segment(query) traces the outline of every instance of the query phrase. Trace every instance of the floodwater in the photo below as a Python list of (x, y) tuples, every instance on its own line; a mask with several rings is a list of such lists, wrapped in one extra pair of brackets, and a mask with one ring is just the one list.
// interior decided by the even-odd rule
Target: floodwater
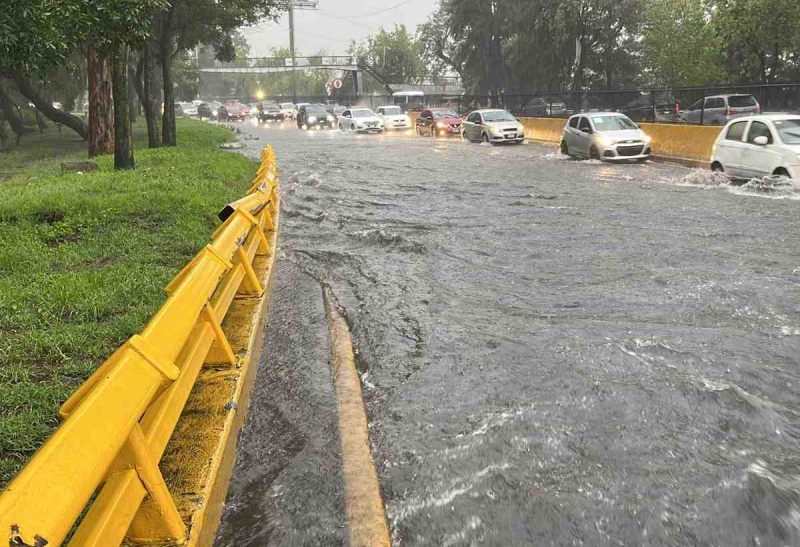
[[(275, 146), (282, 176), (283, 198), (281, 260), (292, 267), (290, 287), (275, 293), (270, 331), (293, 314), (309, 314), (309, 300), (319, 299), (319, 284), (328, 284), (345, 311), (357, 347), (375, 456), (395, 545), (540, 545), (767, 546), (800, 545), (800, 378), (798, 372), (800, 341), (800, 187), (775, 184), (729, 185), (706, 172), (667, 164), (619, 165), (572, 161), (539, 144), (503, 147), (395, 135), (381, 136), (299, 131), (287, 126), (241, 130), (261, 140), (244, 140), (249, 155), (268, 142)], [(283, 449), (284, 467), (258, 472), (275, 438), (264, 430), (257, 399), (245, 435), (218, 545), (341, 544), (344, 537), (335, 517), (303, 536), (303, 503), (280, 504), (288, 489), (298, 500), (319, 488), (320, 497), (336, 489), (337, 449), (297, 459)], [(330, 382), (315, 337), (301, 336), (291, 352), (293, 368), (315, 367), (314, 382)], [(283, 420), (306, 423), (304, 415), (336, 411), (328, 396), (303, 400), (299, 419), (287, 403)], [(333, 425), (317, 417), (320, 427), (300, 434), (305, 443), (330, 444)], [(329, 504), (314, 514), (341, 514), (341, 500), (332, 495)], [(283, 523), (284, 532), (266, 533), (253, 514), (265, 521)], [(256, 397), (271, 377), (261, 370)], [(268, 344), (267, 355), (288, 351)]]

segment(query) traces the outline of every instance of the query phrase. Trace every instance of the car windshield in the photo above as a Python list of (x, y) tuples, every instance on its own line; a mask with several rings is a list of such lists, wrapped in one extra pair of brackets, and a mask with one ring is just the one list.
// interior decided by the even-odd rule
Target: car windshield
[(754, 97), (750, 95), (735, 95), (728, 98), (729, 106), (733, 108), (751, 107), (755, 107), (757, 105), (756, 101)]
[(367, 117), (374, 116), (374, 114), (371, 110), (367, 109), (355, 109), (357, 110), (352, 110), (352, 115), (354, 118)]
[(601, 132), (606, 131), (629, 130), (633, 130), (638, 129), (635, 123), (625, 116), (593, 116), (592, 120), (597, 131)]
[(294, 108), (294, 105), (291, 103), (281, 103), (280, 106), (283, 109), (290, 109)]
[(511, 121), (515, 121), (515, 118), (509, 113), (505, 111), (490, 111), (484, 113), (483, 116), (485, 122), (494, 122)]
[(800, 118), (796, 119), (784, 120), (778, 120), (773, 122), (779, 134), (781, 139), (785, 144), (800, 145)]
[(384, 115), (400, 115), (402, 112), (400, 108), (401, 107), (384, 107), (383, 112), (384, 110)]
[(453, 118), (457, 118), (458, 116), (455, 112), (449, 111), (433, 111), (432, 114), (434, 119)]

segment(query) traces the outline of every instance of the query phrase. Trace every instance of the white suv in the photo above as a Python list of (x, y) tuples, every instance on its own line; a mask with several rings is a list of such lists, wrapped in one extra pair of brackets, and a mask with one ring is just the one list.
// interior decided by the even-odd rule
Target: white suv
[(725, 173), (735, 179), (758, 177), (769, 175), (781, 175), (800, 180), (800, 115), (776, 114), (744, 117), (731, 121), (723, 128), (712, 149), (711, 166), (712, 170)]

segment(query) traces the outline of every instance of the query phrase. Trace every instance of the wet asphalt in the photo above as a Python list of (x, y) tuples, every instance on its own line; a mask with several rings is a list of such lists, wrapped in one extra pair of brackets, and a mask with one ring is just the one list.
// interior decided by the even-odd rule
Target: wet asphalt
[(342, 545), (347, 537), (328, 343), (320, 286), (328, 284), (348, 316), (362, 376), (373, 447), (394, 545), (696, 545), (743, 546), (800, 545), (800, 492), (798, 348), (800, 344), (800, 216), (798, 187), (729, 186), (702, 171), (667, 164), (617, 165), (573, 161), (540, 144), (498, 147), (401, 135), (382, 136), (300, 131), (289, 125), (260, 128), (242, 124), (244, 152), (254, 158), (267, 142), (275, 147), (281, 171), (283, 205), (280, 256), (265, 350), (217, 545)]

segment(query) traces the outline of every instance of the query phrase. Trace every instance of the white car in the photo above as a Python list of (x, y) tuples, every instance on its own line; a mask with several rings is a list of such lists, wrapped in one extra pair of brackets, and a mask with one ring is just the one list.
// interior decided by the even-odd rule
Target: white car
[(292, 103), (280, 103), (279, 106), (280, 110), (284, 115), (284, 119), (295, 119), (297, 115), (297, 106)]
[(198, 106), (191, 102), (179, 102), (182, 109), (183, 115), (191, 117), (197, 116), (198, 112)]
[(391, 105), (387, 106), (381, 106), (376, 109), (376, 115), (381, 118), (386, 129), (398, 129), (402, 130), (411, 128), (411, 124), (409, 116), (402, 112), (401, 108), (398, 106)]
[(470, 113), (464, 121), (462, 132), (463, 137), (470, 142), (491, 142), (492, 144), (509, 143), (521, 144), (525, 140), (524, 127), (515, 117), (505, 110), (493, 109), (482, 109)]
[(571, 116), (564, 128), (560, 148), (563, 155), (607, 161), (633, 161), (643, 162), (648, 160), (651, 154), (651, 137), (646, 134), (629, 118), (623, 114), (614, 112), (591, 112)]
[(372, 132), (381, 133), (385, 130), (384, 121), (369, 108), (353, 108), (344, 111), (339, 118), (339, 128), (344, 131)]
[(784, 176), (800, 180), (800, 115), (775, 114), (767, 115), (750, 116), (733, 120), (723, 128), (713, 146), (711, 160), (711, 170), (722, 172), (735, 179), (759, 177), (770, 175)]

